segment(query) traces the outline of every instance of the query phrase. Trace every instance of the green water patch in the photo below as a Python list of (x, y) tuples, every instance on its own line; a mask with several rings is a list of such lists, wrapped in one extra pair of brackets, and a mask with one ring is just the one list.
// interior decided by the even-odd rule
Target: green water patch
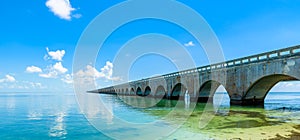
[(214, 116), (210, 122), (202, 129), (199, 129), (199, 127), (203, 127), (204, 126), (199, 126), (199, 122), (201, 117), (203, 117), (199, 114), (192, 114), (189, 119), (185, 122), (184, 127), (190, 128), (193, 132), (194, 131), (198, 132), (203, 130), (220, 129), (242, 128), (250, 128), (266, 126), (278, 125), (279, 124), (283, 122), (277, 121), (271, 121), (263, 120), (259, 118), (249, 118), (245, 116), (238, 114), (227, 116)]
[(296, 124), (286, 122), (279, 119), (270, 118), (264, 113), (269, 113), (259, 109), (255, 111), (243, 111), (239, 109), (237, 110), (230, 109), (227, 115), (215, 115), (212, 119), (204, 128), (200, 129), (199, 123), (200, 118), (203, 112), (201, 111), (194, 111), (190, 118), (186, 121), (182, 127), (188, 131), (193, 131), (191, 132), (197, 133), (206, 134), (218, 139), (269, 139), (273, 138), (282, 139), (284, 138), (289, 139), (298, 139), (299, 137), (300, 125), (294, 126)]
[(202, 116), (203, 112), (203, 110), (195, 110), (189, 118), (185, 123), (186, 128), (191, 128), (192, 131), (202, 131), (203, 129), (207, 130), (214, 129), (222, 129), (243, 128), (251, 128), (267, 126), (279, 125), (283, 123), (285, 123), (284, 122), (270, 118), (263, 113), (265, 112), (253, 111), (248, 111), (234, 110), (230, 109), (230, 110), (226, 115), (220, 114), (213, 112), (206, 112), (204, 113), (209, 113), (214, 116), (213, 117), (211, 121), (202, 129), (198, 129), (199, 127), (199, 121)]
[[(299, 139), (300, 127), (300, 112), (283, 109), (267, 110), (263, 108), (259, 107), (231, 106), (219, 106), (217, 107), (209, 103), (197, 103), (195, 106), (191, 105), (188, 107), (185, 106), (184, 101), (178, 100), (173, 100), (157, 99), (141, 97), (138, 98), (134, 97), (125, 97), (125, 102), (136, 105), (137, 107), (144, 106), (147, 108), (138, 108), (138, 110), (171, 124), (181, 124), (180, 131), (178, 131), (175, 138), (183, 138), (192, 139), (198, 135), (206, 135), (213, 139), (269, 139), (273, 140), (282, 139)], [(201, 118), (206, 115), (205, 114), (211, 117), (207, 123), (200, 123)], [(194, 135), (191, 137), (187, 134)]]
[[(166, 122), (175, 123), (182, 120), (185, 121), (180, 129), (184, 129), (182, 132), (186, 131), (194, 135), (198, 134), (211, 136), (214, 139), (280, 139), (299, 139), (300, 127), (294, 120), (299, 120), (299, 113), (288, 112), (280, 110), (265, 110), (264, 108), (250, 107), (235, 106), (229, 107), (222, 107), (216, 108), (211, 104), (206, 104), (198, 103), (193, 110), (191, 107), (193, 112), (184, 120), (185, 115), (182, 113), (187, 109), (183, 107), (185, 106), (179, 107), (174, 110), (174, 106), (170, 106), (164, 105), (168, 102), (164, 100), (161, 104), (151, 109), (146, 109), (145, 112), (152, 115), (163, 117), (173, 111), (172, 118), (164, 118)], [(200, 119), (204, 113), (213, 116), (205, 126), (200, 126)], [(294, 115), (292, 120), (289, 116)]]
[(240, 120), (238, 121), (232, 121), (225, 123), (222, 124), (222, 127), (217, 127), (217, 129), (221, 129), (238, 128), (249, 128), (258, 127), (267, 126), (276, 125), (282, 122), (277, 121), (265, 122), (257, 120)]

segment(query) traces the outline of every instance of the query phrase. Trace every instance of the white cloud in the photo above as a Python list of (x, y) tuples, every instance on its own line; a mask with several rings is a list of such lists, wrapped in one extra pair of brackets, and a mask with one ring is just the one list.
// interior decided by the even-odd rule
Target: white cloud
[(48, 73), (40, 73), (39, 76), (45, 78), (57, 78), (58, 73), (55, 71), (51, 71)]
[[(63, 62), (57, 62), (53, 65), (49, 65), (45, 70), (44, 68), (45, 73), (40, 73), (39, 76), (45, 78), (57, 78), (63, 74), (64, 74), (69, 70), (63, 66), (62, 63)], [(44, 56), (44, 58), (45, 60), (50, 59), (54, 60), (61, 61), (65, 54), (65, 50), (59, 50), (53, 51), (49, 51), (49, 50), (48, 46), (46, 49), (48, 54)]]
[(35, 88), (37, 88), (38, 86), (38, 88), (42, 87), (42, 84), (40, 83), (31, 83), (31, 86)]
[(7, 82), (15, 82), (16, 81), (14, 77), (10, 75), (6, 75), (5, 78), (1, 79), (0, 78), (0, 83)]
[(92, 81), (94, 79), (100, 79), (102, 78), (108, 80), (114, 81), (118, 81), (122, 80), (118, 77), (112, 77), (113, 73), (113, 64), (111, 62), (107, 61), (105, 66), (104, 67), (99, 70), (101, 70), (100, 72), (95, 68), (89, 65), (86, 66), (85, 70), (81, 70), (76, 73), (76, 77), (82, 79), (80, 80), (84, 79), (84, 81)]
[(53, 65), (48, 66), (48, 68), (44, 71), (48, 71), (48, 73), (40, 73), (39, 76), (45, 78), (57, 78), (59, 75), (64, 74), (68, 71), (68, 69), (64, 67), (63, 66), (61, 62), (57, 62), (56, 64), (52, 66)]
[(72, 12), (76, 10), (76, 9), (72, 7), (69, 0), (47, 0), (46, 5), (50, 10), (50, 11), (54, 13), (54, 15), (55, 15), (61, 18), (61, 19), (70, 20), (71, 20), (71, 16)]
[(14, 77), (9, 75), (6, 75), (6, 81), (9, 82), (15, 82), (16, 81)]
[(81, 70), (76, 73), (76, 75), (80, 77), (86, 77), (84, 76), (89, 77), (99, 77), (100, 74), (101, 76), (100, 72), (93, 67), (89, 65), (87, 65), (86, 68), (85, 72), (84, 70)]
[(111, 62), (107, 61), (105, 66), (102, 68), (101, 69), (100, 75), (101, 74), (100, 76), (99, 74), (99, 78), (102, 77), (104, 77), (109, 80), (112, 80), (113, 68), (113, 64)]
[[(46, 49), (48, 54), (51, 58), (51, 59), (59, 61), (62, 61), (62, 57), (63, 58), (65, 54), (65, 50), (50, 51), (49, 50), (48, 46)], [(44, 59), (47, 58), (45, 59), (50, 59), (46, 56), (45, 55)]]
[(194, 41), (189, 41), (189, 42), (184, 44), (184, 46), (189, 47), (195, 46), (196, 45), (192, 42)]
[(65, 73), (69, 70), (65, 68), (64, 68), (61, 62), (58, 62), (53, 66), (54, 70), (55, 70), (60, 73)]
[(42, 69), (38, 67), (34, 66), (29, 66), (26, 68), (26, 72), (31, 73), (41, 73), (42, 71)]
[(78, 19), (82, 17), (82, 15), (80, 14), (74, 14), (73, 17)]
[(42, 89), (46, 88), (43, 84), (39, 82), (34, 82), (24, 81), (20, 83), (24, 88), (31, 88), (38, 89)]
[(1, 88), (14, 89), (44, 89), (47, 87), (38, 82), (21, 81), (20, 82), (18, 81), (16, 81), (12, 83), (7, 83), (1, 84), (4, 86), (0, 87), (1, 90)]
[(61, 78), (62, 81), (68, 84), (72, 84), (73, 83), (73, 79), (71, 75), (70, 74), (66, 74), (63, 78)]

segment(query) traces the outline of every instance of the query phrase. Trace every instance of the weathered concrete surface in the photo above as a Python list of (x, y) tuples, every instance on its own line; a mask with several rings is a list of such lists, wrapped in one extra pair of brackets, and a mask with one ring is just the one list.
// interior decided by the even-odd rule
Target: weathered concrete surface
[(217, 89), (220, 85), (224, 86), (228, 93), (232, 104), (245, 105), (250, 105), (263, 104), (266, 96), (270, 89), (277, 83), (281, 81), (285, 81), (300, 80), (300, 46), (297, 46), (288, 48), (242, 58), (221, 63), (178, 72), (150, 78), (105, 88), (100, 89), (94, 92), (115, 93), (125, 95), (135, 95), (151, 97), (174, 99), (183, 99), (184, 94), (187, 90), (193, 100), (201, 102), (206, 102), (213, 99), (212, 98)]

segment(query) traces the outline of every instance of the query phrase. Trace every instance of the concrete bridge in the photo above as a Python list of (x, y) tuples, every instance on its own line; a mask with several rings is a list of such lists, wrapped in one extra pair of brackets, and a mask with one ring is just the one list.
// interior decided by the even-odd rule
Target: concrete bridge
[(219, 86), (223, 85), (229, 95), (231, 104), (242, 105), (254, 105), (263, 104), (266, 96), (272, 87), (281, 81), (291, 81), (300, 80), (300, 46), (296, 46), (260, 54), (237, 59), (187, 70), (172, 73), (154, 77), (126, 83), (119, 85), (104, 88), (96, 90), (93, 92), (103, 93), (150, 97), (171, 99), (174, 100), (183, 99), (184, 94), (187, 90), (192, 100), (200, 102), (206, 102), (213, 99), (213, 96)]

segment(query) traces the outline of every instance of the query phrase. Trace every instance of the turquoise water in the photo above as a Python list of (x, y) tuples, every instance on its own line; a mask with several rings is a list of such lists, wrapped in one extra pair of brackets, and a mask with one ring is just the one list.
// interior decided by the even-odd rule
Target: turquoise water
[[(92, 139), (110, 139), (93, 127), (85, 118), (79, 109), (77, 104), (75, 95), (71, 93), (0, 93), (0, 112), (1, 116), (0, 125), (0, 138), (3, 139)], [(295, 137), (299, 139), (298, 134), (300, 126), (300, 93), (269, 93), (265, 102), (264, 108), (258, 107), (250, 107), (230, 106), (228, 97), (221, 100), (221, 96), (226, 95), (222, 93), (215, 94), (214, 103), (221, 101), (221, 107), (211, 112), (216, 115), (204, 129), (199, 129), (197, 125), (204, 105), (202, 104), (197, 104), (196, 108), (182, 127), (168, 137), (162, 139), (199, 139), (199, 135), (215, 139), (238, 138), (244, 139), (255, 138), (247, 132), (257, 133), (258, 138), (262, 138), (269, 139), (273, 138), (278, 139)], [(147, 123), (160, 118), (172, 110), (172, 106), (159, 107), (155, 106), (150, 108), (140, 109), (123, 104), (123, 101), (112, 95), (98, 95), (107, 102), (111, 103), (114, 116), (120, 116), (127, 121), (138, 123)], [(169, 120), (165, 120), (165, 126), (174, 123)], [(118, 133), (126, 133), (126, 129), (118, 129)], [(180, 119), (180, 115), (178, 118), (174, 118), (174, 120)]]
[(50, 93), (2, 93), (0, 96), (0, 112), (1, 116), (0, 125), (0, 138), (3, 139), (64, 139), (108, 139), (91, 125), (89, 123), (85, 118), (78, 108), (76, 100), (74, 94), (66, 94), (62, 95)]

